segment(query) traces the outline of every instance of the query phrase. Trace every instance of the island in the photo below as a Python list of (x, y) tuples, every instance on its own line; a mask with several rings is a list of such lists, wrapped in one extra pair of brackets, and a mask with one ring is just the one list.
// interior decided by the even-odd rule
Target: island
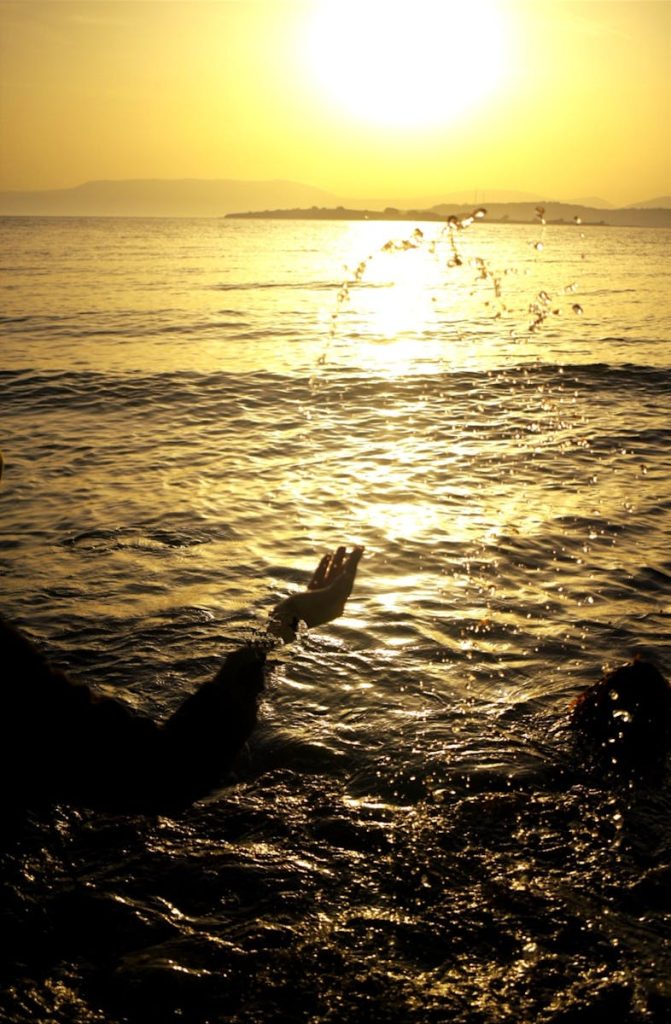
[[(497, 203), (487, 204), (484, 220), (488, 223), (503, 224), (538, 224), (541, 220), (548, 225), (565, 225), (569, 227), (654, 227), (671, 228), (671, 208), (633, 208), (603, 209), (541, 200), (537, 203)], [(392, 206), (381, 210), (313, 206), (308, 208), (271, 209), (241, 212), (231, 212), (225, 215), (227, 219), (313, 220), (330, 221), (384, 221), (443, 222), (452, 216), (459, 222), (473, 214), (474, 208), (470, 206), (440, 204), (429, 209), (419, 209), (402, 210)]]
[(349, 220), (410, 221), (424, 220), (431, 221), (440, 221), (445, 219), (442, 215), (426, 210), (407, 210), (403, 211), (389, 206), (382, 211), (363, 209), (350, 209), (340, 206), (332, 208), (314, 206), (309, 208), (283, 209), (227, 213), (226, 218), (243, 219), (298, 219), (321, 220)]

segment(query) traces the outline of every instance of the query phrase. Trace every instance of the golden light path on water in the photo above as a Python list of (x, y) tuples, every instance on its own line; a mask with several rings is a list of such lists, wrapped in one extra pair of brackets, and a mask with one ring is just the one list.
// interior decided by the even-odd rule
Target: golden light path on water
[[(527, 329), (531, 318), (517, 307), (529, 296), (533, 283), (526, 281), (513, 297), (507, 325), (501, 322), (501, 311), (506, 308), (482, 270), (482, 257), (464, 256), (462, 265), (445, 269), (449, 258), (457, 251), (454, 239), (441, 226), (423, 225), (423, 229), (407, 229), (393, 248), (387, 250), (388, 242), (366, 260), (365, 270), (343, 298), (343, 304), (336, 314), (332, 355), (337, 363), (354, 362), (377, 379), (427, 374), (426, 397), (418, 402), (418, 413), (431, 397), (431, 375), (456, 367), (462, 371), (495, 362), (501, 351), (501, 333)], [(447, 510), (433, 500), (422, 503), (407, 482), (415, 475), (429, 473), (433, 456), (424, 434), (408, 432), (406, 420), (413, 410), (388, 404), (380, 414), (385, 424), (376, 437), (374, 458), (363, 452), (358, 462), (349, 463), (349, 472), (375, 493), (371, 502), (360, 509), (360, 520), (382, 531), (390, 540), (399, 541), (409, 537), (425, 542), (448, 536), (456, 542), (493, 537), (507, 525), (524, 520), (528, 529), (533, 521), (524, 493), (498, 495), (496, 509), (483, 507), (475, 492), (461, 488), (452, 495), (464, 511)], [(451, 437), (448, 454), (440, 453), (445, 469), (468, 458), (477, 459), (480, 454), (472, 442)], [(494, 326), (490, 340), (481, 328), (476, 335), (471, 329), (473, 322), (490, 320)], [(383, 494), (406, 493), (402, 501), (384, 500)], [(535, 256), (530, 257), (534, 272), (543, 276)], [(375, 233), (388, 236), (391, 225), (386, 224)], [(470, 247), (459, 238), (459, 252)], [(403, 418), (400, 432), (396, 430), (398, 418)], [(543, 519), (542, 510), (538, 510), (537, 521)], [(409, 591), (415, 581), (406, 580)], [(384, 601), (394, 603), (393, 594)], [(477, 240), (471, 246), (478, 251)]]
[[(576, 279), (559, 280), (544, 258), (545, 223), (539, 208), (536, 223), (521, 226), (514, 247), (481, 227), (487, 211), (478, 208), (473, 215), (436, 224), (359, 223), (351, 225), (347, 240), (352, 254), (360, 254), (360, 261), (350, 258), (334, 309), (321, 312), (320, 319), (332, 340), (320, 357), (320, 362), (334, 361), (342, 366), (359, 365), (376, 374), (385, 376), (498, 366), (502, 359), (538, 358), (556, 334), (552, 320), (573, 319), (583, 311), (576, 299)], [(575, 231), (572, 241), (576, 274), (583, 266), (585, 244), (583, 232)], [(542, 326), (542, 339), (533, 338)]]
[[(479, 553), (495, 551), (499, 538), (515, 537), (520, 545), (547, 530), (549, 523), (584, 516), (591, 496), (580, 486), (556, 485), (548, 474), (545, 487), (526, 483), (525, 462), (571, 454), (588, 445), (589, 424), (576, 408), (576, 396), (562, 387), (560, 367), (556, 387), (533, 386), (524, 378), (506, 380), (505, 360), (537, 362), (562, 334), (580, 334), (582, 307), (575, 300), (579, 287), (573, 277), (554, 280), (553, 256), (543, 260), (542, 225), (530, 225), (523, 258), (511, 261), (510, 254), (482, 241), (477, 231), (454, 238), (442, 228), (423, 225), (421, 231), (401, 228), (398, 241), (388, 250), (388, 240), (355, 269), (338, 307), (324, 371), (327, 380), (330, 360), (338, 368), (356, 366), (380, 382), (425, 377), (415, 406), (385, 401), (381, 387), (371, 450), (364, 436), (344, 443), (340, 458), (329, 461), (331, 495), (341, 508), (348, 509), (353, 539), (375, 531), (392, 547), (411, 543), (429, 550), (447, 543)], [(483, 394), (481, 402), (467, 403), (470, 422), (463, 422), (462, 409), (444, 408), (445, 415), (461, 422), (461, 428), (439, 442), (430, 427), (441, 401), (442, 373), (476, 371), (488, 366), (490, 380), (503, 382), (503, 396)], [(416, 573), (395, 571), (377, 579), (376, 607), (380, 616), (411, 616), (417, 598), (441, 604), (443, 590), (426, 589), (426, 564)], [(585, 545), (602, 542), (598, 519), (616, 518), (630, 503), (627, 481), (619, 475), (604, 480), (595, 472), (592, 512), (597, 521)], [(496, 583), (484, 586), (478, 604), (468, 610), (488, 631)], [(524, 414), (525, 427), (491, 439), (516, 404)], [(587, 245), (581, 231), (572, 236), (575, 270), (583, 268)], [(392, 648), (412, 643), (414, 637), (399, 630), (385, 639)], [(561, 597), (563, 586), (551, 578), (543, 585), (550, 597)], [(348, 624), (365, 626), (353, 607)], [(460, 582), (451, 577), (444, 590), (453, 593)], [(346, 391), (341, 425), (346, 433)], [(473, 580), (464, 577), (461, 586), (467, 592)], [(473, 646), (473, 638), (464, 638), (461, 647)], [(389, 234), (390, 224), (373, 232)], [(448, 258), (458, 250), (457, 266)], [(458, 484), (451, 486), (451, 467)], [(536, 330), (539, 307), (543, 320)]]
[[(390, 224), (350, 226), (347, 239), (349, 254), (366, 254), (366, 270), (337, 311), (335, 331), (313, 400), (306, 404), (307, 421), (302, 428), (310, 435), (309, 446), (330, 445), (321, 465), (316, 466), (314, 456), (291, 468), (281, 455), (267, 464), (266, 474), (276, 480), (276, 491), (304, 509), (304, 529), (316, 548), (322, 545), (326, 523), (318, 492), (326, 488), (331, 504), (349, 524), (349, 537), (356, 541), (372, 530), (392, 546), (411, 540), (428, 548), (446, 541), (478, 550), (494, 546), (501, 536), (534, 537), (554, 517), (584, 514), (585, 494), (580, 488), (526, 487), (523, 478), (523, 464), (553, 447), (568, 452), (584, 443), (571, 391), (545, 392), (522, 377), (505, 382), (506, 350), (514, 360), (537, 358), (553, 344), (553, 338), (581, 323), (572, 312), (574, 282), (552, 280), (553, 269), (537, 255), (538, 228), (530, 226), (521, 259), (497, 248), (498, 239), (485, 239), (476, 232), (458, 239), (464, 265), (446, 269), (446, 238), (440, 251), (430, 248), (442, 228), (423, 228), (428, 242), (406, 250), (383, 251), (390, 234)], [(426, 376), (414, 407), (384, 400), (384, 387), (371, 408), (374, 423), (370, 432), (359, 422), (359, 434), (349, 434), (348, 389), (327, 415), (320, 410), (319, 391), (344, 367), (380, 381)], [(441, 442), (431, 439), (421, 416), (426, 407), (429, 422), (441, 402), (442, 372), (463, 372), (490, 366), (490, 379), (504, 382), (502, 399), (483, 394), (481, 403), (468, 403), (469, 416), (478, 416)], [(383, 611), (412, 614), (413, 601), (426, 590), (425, 573), (405, 574), (396, 567), (385, 577), (376, 569), (376, 602)], [(481, 435), (488, 422), (496, 429), (523, 392), (521, 411), (535, 409), (536, 423), (492, 446)], [(561, 315), (538, 335), (531, 334), (529, 306), (541, 286), (562, 295)], [(598, 482), (595, 515), (606, 515), (628, 500), (626, 482), (617, 477)], [(495, 299), (491, 281), (480, 275), (482, 254), (491, 255), (507, 280), (499, 301)], [(213, 491), (213, 481), (203, 481), (202, 501), (214, 509), (231, 498)], [(351, 628), (362, 624), (355, 599), (344, 623)], [(262, 536), (252, 544), (259, 555), (270, 559), (269, 540)], [(581, 264), (585, 242), (574, 234), (575, 262)], [(387, 641), (393, 646), (411, 642), (401, 631)], [(445, 416), (460, 421), (464, 410), (445, 407)], [(485, 487), (481, 471), (470, 471), (484, 460), (489, 466)], [(477, 613), (488, 617), (486, 594)], [(333, 312), (320, 310), (326, 328)], [(411, 229), (401, 225), (400, 238), (411, 236)], [(446, 587), (453, 589), (461, 584), (452, 577)], [(333, 443), (320, 439), (325, 428)]]

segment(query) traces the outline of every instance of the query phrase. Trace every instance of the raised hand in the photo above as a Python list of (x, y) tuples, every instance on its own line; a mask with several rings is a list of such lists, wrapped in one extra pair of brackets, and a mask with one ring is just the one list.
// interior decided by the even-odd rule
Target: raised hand
[(335, 552), (323, 555), (305, 591), (293, 595), (280, 602), (272, 612), (268, 630), (286, 642), (293, 640), (300, 621), (304, 622), (309, 628), (322, 625), (338, 617), (342, 614), (353, 587), (358, 565), (364, 551), (364, 547), (356, 546), (348, 553), (345, 546), (340, 546)]

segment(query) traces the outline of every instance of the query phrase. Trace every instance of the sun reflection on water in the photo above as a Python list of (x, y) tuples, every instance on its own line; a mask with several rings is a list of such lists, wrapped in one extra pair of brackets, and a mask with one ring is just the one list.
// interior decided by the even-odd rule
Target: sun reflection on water
[(423, 248), (416, 247), (403, 253), (402, 258), (395, 252), (382, 252), (371, 268), (365, 282), (372, 287), (356, 302), (362, 312), (365, 305), (370, 334), (387, 339), (400, 340), (400, 336), (409, 335), (416, 337), (433, 331), (439, 324), (434, 294), (443, 287), (443, 273), (434, 255)]

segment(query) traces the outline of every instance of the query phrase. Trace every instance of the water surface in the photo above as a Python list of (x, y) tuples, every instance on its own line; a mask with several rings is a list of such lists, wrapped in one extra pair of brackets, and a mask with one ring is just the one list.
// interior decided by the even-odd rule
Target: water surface
[(0, 390), (4, 478), (0, 563), (3, 610), (76, 677), (161, 717), (215, 670), (223, 651), (262, 624), (275, 598), (304, 583), (320, 552), (342, 541), (367, 546), (356, 589), (344, 618), (278, 655), (258, 728), (228, 785), (179, 818), (107, 816), (64, 806), (34, 819), (3, 854), (6, 926), (12, 948), (2, 1001), (11, 1021), (325, 1021), (444, 1022), (666, 1020), (671, 1010), (668, 883), (671, 871), (668, 777), (619, 786), (579, 764), (564, 727), (567, 703), (608, 665), (641, 652), (669, 673), (671, 405), (669, 232), (476, 224), (451, 240), (437, 225), (400, 224), (7, 218), (1, 221), (3, 337)]

